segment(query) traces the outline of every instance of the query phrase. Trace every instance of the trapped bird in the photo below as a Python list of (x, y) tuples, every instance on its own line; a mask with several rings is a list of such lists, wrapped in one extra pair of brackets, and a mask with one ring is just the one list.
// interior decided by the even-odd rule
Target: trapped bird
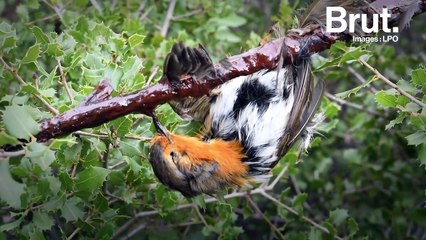
[[(298, 138), (302, 138), (302, 146), (307, 147), (313, 133), (313, 126), (320, 120), (313, 117), (322, 97), (324, 85), (322, 81), (315, 84), (312, 76), (307, 48), (311, 44), (307, 42), (299, 51), (292, 64), (286, 65), (282, 64), (273, 70), (264, 69), (248, 76), (240, 76), (225, 83), (213, 90), (210, 95), (197, 98), (188, 98), (171, 102), (173, 108), (183, 118), (196, 120), (204, 122), (203, 129), (197, 138), (167, 132), (154, 117), (154, 122), (159, 133), (152, 141), (150, 160), (155, 174), (162, 183), (188, 197), (194, 196), (202, 193), (213, 194), (228, 186), (240, 186), (267, 179), (271, 170), (295, 143)], [(188, 75), (195, 79), (208, 79), (215, 76), (213, 64), (206, 50), (202, 47), (190, 48), (178, 43), (173, 46), (164, 63), (164, 72), (172, 84), (179, 84), (181, 77)], [(301, 20), (299, 29), (292, 31), (293, 34), (302, 35), (314, 26), (324, 26), (324, 10), (329, 2), (347, 4), (352, 1), (319, 1), (314, 2)], [(283, 45), (282, 54), (287, 54), (287, 49)], [(359, 11), (354, 6), (353, 11)]]

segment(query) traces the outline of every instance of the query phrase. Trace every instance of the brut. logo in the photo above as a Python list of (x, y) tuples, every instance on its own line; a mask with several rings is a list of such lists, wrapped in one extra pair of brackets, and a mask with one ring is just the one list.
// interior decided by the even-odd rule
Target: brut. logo
[[(343, 7), (326, 7), (326, 31), (330, 33), (338, 33), (347, 31), (350, 33), (355, 33), (355, 25), (359, 20), (361, 23), (361, 28), (364, 33), (377, 33), (380, 29), (387, 33), (397, 33), (400, 29), (397, 27), (389, 28), (388, 23), (389, 19), (391, 15), (385, 7), (381, 14), (373, 14), (372, 22), (370, 26), (368, 26), (369, 23), (367, 18), (367, 14), (349, 14), (347, 19), (346, 17), (347, 13)], [(383, 24), (381, 28), (379, 28), (379, 23)]]

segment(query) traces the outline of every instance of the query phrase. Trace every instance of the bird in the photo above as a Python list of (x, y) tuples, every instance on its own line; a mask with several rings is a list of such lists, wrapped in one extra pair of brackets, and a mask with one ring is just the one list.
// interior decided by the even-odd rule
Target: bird
[[(192, 197), (202, 194), (214, 195), (227, 187), (250, 185), (267, 180), (270, 176), (271, 170), (295, 143), (298, 139), (302, 138), (301, 146), (307, 149), (316, 125), (324, 119), (323, 115), (314, 116), (321, 101), (324, 89), (324, 81), (314, 81), (310, 65), (310, 55), (307, 50), (309, 43), (305, 43), (299, 51), (298, 56), (289, 64), (285, 65), (281, 62), (275, 69), (263, 69), (250, 75), (237, 77), (212, 90), (209, 95), (174, 100), (169, 103), (175, 112), (185, 119), (203, 122), (203, 127), (197, 136), (180, 135), (169, 132), (159, 123), (157, 118), (153, 118), (158, 134), (153, 138), (149, 157), (154, 173), (160, 182), (172, 189), (180, 192), (186, 197)], [(180, 42), (174, 44), (164, 63), (163, 72), (172, 84), (178, 84), (181, 76), (188, 75), (197, 80), (215, 77), (214, 65), (206, 49), (200, 45), (192, 49)], [(331, 2), (342, 2), (347, 4), (349, 0), (327, 1), (316, 0), (307, 11), (300, 21), (299, 29), (308, 31), (315, 23), (324, 26), (323, 9)], [(280, 51), (283, 59), (287, 51), (285, 44)], [(304, 34), (303, 31), (293, 31), (293, 34)]]

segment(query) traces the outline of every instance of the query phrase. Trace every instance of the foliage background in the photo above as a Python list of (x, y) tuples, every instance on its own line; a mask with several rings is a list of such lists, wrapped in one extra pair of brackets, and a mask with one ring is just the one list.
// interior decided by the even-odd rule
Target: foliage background
[[(166, 13), (172, 1), (159, 1), (33, 0), (11, 1), (0, 1), (0, 38), (2, 65), (0, 72), (0, 105), (1, 115), (0, 146), (7, 151), (19, 150), (18, 144), (25, 141), (23, 155), (0, 159), (0, 238), (35, 239), (108, 239), (112, 237), (127, 239), (181, 239), (218, 238), (267, 239), (284, 237), (290, 239), (327, 239), (340, 237), (350, 239), (426, 239), (426, 213), (425, 205), (426, 121), (425, 110), (381, 81), (367, 68), (359, 63), (362, 58), (411, 95), (425, 103), (426, 73), (423, 64), (426, 58), (424, 16), (414, 20), (410, 28), (402, 33), (398, 43), (353, 45), (335, 44), (332, 49), (313, 58), (317, 78), (326, 80), (328, 94), (321, 107), (328, 117), (322, 128), (322, 136), (315, 138), (308, 155), (303, 153), (299, 161), (295, 149), (288, 153), (274, 170), (275, 175), (288, 168), (275, 187), (267, 193), (282, 203), (275, 202), (260, 194), (247, 194), (243, 188), (212, 204), (208, 196), (186, 199), (158, 183), (147, 160), (150, 137), (154, 136), (150, 119), (139, 114), (129, 115), (98, 127), (57, 139), (46, 145), (36, 143), (34, 137), (41, 119), (53, 116), (41, 99), (60, 112), (76, 107), (102, 79), (109, 78), (115, 89), (113, 96), (137, 90), (160, 79), (163, 60), (174, 42), (181, 40), (192, 47), (201, 42), (216, 60), (256, 47), (275, 19), (280, 20), (289, 28), (294, 17), (294, 10), (306, 5), (305, 1), (219, 1), (191, 0), (177, 1), (172, 15)], [(161, 122), (177, 133), (195, 134), (200, 124), (182, 121), (166, 104), (157, 109)], [(133, 226), (124, 224), (133, 219)]]

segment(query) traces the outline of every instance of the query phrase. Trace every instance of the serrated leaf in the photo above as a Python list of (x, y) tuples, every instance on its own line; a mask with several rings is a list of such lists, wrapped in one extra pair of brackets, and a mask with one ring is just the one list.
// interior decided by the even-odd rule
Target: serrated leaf
[(204, 196), (199, 195), (197, 196), (192, 198), (192, 202), (196, 204), (196, 205), (202, 209), (205, 209), (206, 207), (205, 199)]
[(33, 164), (35, 164), (39, 165), (42, 170), (44, 171), (48, 169), (51, 163), (52, 164), (55, 160), (55, 153), (46, 146), (43, 144), (37, 142), (33, 142), (27, 145), (27, 147), (26, 157), (30, 159)]
[(14, 105), (10, 106), (6, 106), (3, 112), (3, 118), (5, 126), (6, 131), (11, 135), (15, 137), (28, 140), (32, 136), (39, 132), (39, 126), (32, 114), (31, 108), (28, 106), (21, 106)]
[(322, 240), (322, 232), (316, 228), (311, 227), (311, 230), (310, 230), (308, 239), (311, 240)]
[(31, 29), (36, 39), (36, 42), (41, 44), (45, 44), (49, 43), (49, 39), (47, 35), (37, 26), (33, 26)]
[(397, 103), (397, 97), (393, 95), (389, 94), (386, 92), (382, 90), (382, 91), (377, 92), (375, 96), (377, 102), (381, 105), (385, 107), (396, 107)]
[(39, 56), (40, 52), (41, 52), (40, 48), (40, 44), (36, 44), (36, 45), (31, 46), (27, 51), (24, 57), (21, 61), (22, 64), (26, 64), (28, 63), (35, 62)]
[(406, 137), (407, 141), (408, 141), (408, 145), (413, 145), (418, 146), (418, 145), (426, 143), (426, 132), (422, 131), (418, 131), (418, 132), (412, 134)]
[(18, 139), (12, 136), (11, 136), (3, 131), (0, 131), (0, 146), (9, 145), (15, 145), (19, 143)]
[(1, 160), (0, 163), (0, 198), (13, 208), (17, 208), (17, 209), (21, 208), (21, 201), (20, 196), (25, 192), (24, 189), (24, 185), (15, 181), (12, 177), (9, 170), (9, 160)]
[(68, 199), (65, 203), (61, 210), (62, 216), (63, 217), (65, 218), (67, 222), (79, 220), (83, 219), (85, 213), (81, 208), (77, 206), (81, 201), (80, 199), (76, 197), (71, 197), (73, 198)]
[(0, 232), (4, 232), (15, 229), (15, 228), (19, 227), (22, 222), (23, 221), (25, 216), (21, 216), (21, 217), (14, 221), (6, 224), (2, 224), (0, 227)]
[(302, 205), (306, 200), (308, 196), (306, 193), (303, 193), (299, 194), (292, 199), (292, 203), (294, 207), (301, 207)]
[(59, 44), (57, 43), (49, 43), (46, 51), (48, 54), (54, 57), (58, 57), (63, 55), (64, 53), (61, 48)]
[(367, 81), (361, 85), (354, 88), (350, 90), (345, 91), (334, 95), (336, 95), (336, 97), (344, 99), (347, 98), (353, 94), (357, 94), (359, 90), (360, 90), (365, 87), (366, 87), (372, 83), (372, 82), (376, 80), (376, 78), (372, 77), (374, 78), (371, 78)]
[(33, 221), (37, 228), (38, 228), (41, 230), (50, 230), (53, 224), (53, 219), (46, 213), (39, 211), (34, 212)]
[(405, 113), (401, 113), (396, 119), (392, 120), (385, 126), (385, 130), (388, 130), (394, 127), (395, 125), (400, 124), (403, 122), (406, 116), (406, 114)]
[(347, 210), (345, 209), (336, 209), (330, 212), (330, 218), (331, 222), (337, 226), (339, 226), (347, 219), (349, 215)]
[(134, 34), (128, 38), (128, 41), (131, 48), (133, 48), (138, 45), (142, 43), (143, 43), (143, 42), (145, 38), (146, 37), (142, 35), (135, 33), (137, 34)]
[(112, 123), (116, 128), (116, 132), (118, 137), (123, 137), (127, 134), (128, 134), (131, 128), (132, 122), (129, 118), (125, 117), (124, 117), (117, 119), (112, 122)]
[(142, 167), (142, 166), (137, 163), (134, 159), (135, 158), (131, 158), (126, 156), (122, 158), (127, 162), (127, 163), (132, 171), (136, 174), (137, 174), (141, 171)]
[(418, 115), (414, 115), (410, 117), (409, 123), (414, 126), (419, 130), (426, 131), (426, 115), (422, 114)]
[(411, 77), (413, 82), (418, 85), (423, 86), (421, 87), (426, 87), (426, 70), (423, 68), (419, 68), (417, 69), (412, 71)]
[(123, 63), (122, 68), (122, 69), (124, 73), (122, 77), (122, 81), (125, 81), (128, 86), (132, 86), (134, 82), (133, 78), (138, 74), (142, 67), (142, 60), (136, 56), (135, 56), (128, 58), (126, 62)]
[(78, 191), (90, 192), (95, 190), (102, 186), (102, 185), (110, 171), (110, 170), (104, 168), (92, 166), (78, 173), (76, 177), (76, 187)]
[(350, 236), (354, 236), (359, 230), (359, 228), (357, 223), (354, 218), (349, 218), (347, 222), (347, 225), (349, 230)]

